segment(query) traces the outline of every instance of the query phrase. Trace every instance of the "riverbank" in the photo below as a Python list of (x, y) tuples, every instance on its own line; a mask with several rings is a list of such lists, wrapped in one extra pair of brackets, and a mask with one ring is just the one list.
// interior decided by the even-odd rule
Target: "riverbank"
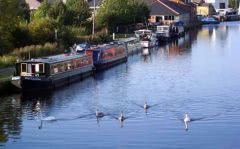
[[(11, 67), (1, 68), (0, 71), (0, 94), (2, 95), (16, 92), (15, 88), (16, 87), (11, 84), (11, 77), (14, 75), (15, 71), (15, 67), (13, 66)], [(126, 52), (127, 52), (127, 56), (132, 55), (141, 51), (141, 46), (137, 38), (136, 38), (130, 37), (132, 38), (128, 38), (118, 39), (118, 41), (126, 43), (127, 47)]]
[(14, 93), (18, 91), (17, 90), (11, 83), (11, 77), (13, 74), (15, 70), (15, 68), (13, 67), (6, 67), (8, 68), (4, 68), (0, 69), (0, 96), (1, 96)]

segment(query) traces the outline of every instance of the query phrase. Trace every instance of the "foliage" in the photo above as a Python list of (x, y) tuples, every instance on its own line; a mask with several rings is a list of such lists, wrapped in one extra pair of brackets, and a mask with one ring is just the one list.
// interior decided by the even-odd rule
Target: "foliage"
[(28, 4), (24, 1), (23, 0), (20, 4), (19, 9), (19, 14), (22, 18), (23, 20), (29, 23), (30, 21), (30, 9)]
[(65, 23), (67, 25), (80, 25), (84, 22), (91, 16), (90, 9), (88, 5), (88, 2), (84, 0), (68, 0), (66, 4), (67, 9)]
[(16, 62), (16, 56), (8, 55), (3, 55), (5, 56), (1, 56), (0, 59), (0, 69), (2, 67), (6, 67), (12, 65)]
[(31, 57), (31, 58), (38, 57), (46, 56), (51, 55), (60, 54), (58, 53), (63, 53), (64, 49), (63, 51), (64, 48), (56, 43), (44, 43), (46, 44), (38, 45), (32, 45), (20, 48), (17, 48), (12, 51), (12, 52), (7, 55), (4, 55), (0, 57), (0, 68), (9, 66), (14, 65), (15, 62), (20, 59), (28, 59), (29, 57), (29, 52)]
[(63, 4), (62, 0), (55, 0), (50, 7), (48, 11), (48, 13), (49, 17), (53, 19), (60, 25), (62, 25), (64, 21), (66, 13), (66, 7), (64, 3)]
[(236, 9), (240, 6), (239, 5), (240, 0), (229, 0), (229, 7), (232, 8)]
[(33, 45), (34, 44), (36, 44), (48, 42), (52, 42), (54, 41), (56, 25), (56, 22), (48, 18), (39, 18), (41, 19), (33, 20), (28, 26), (29, 32), (31, 35)]
[(58, 49), (58, 44), (56, 43), (44, 43), (46, 44), (38, 45), (32, 45), (20, 48), (17, 48), (13, 50), (10, 54), (10, 55), (17, 56), (18, 59), (28, 59), (29, 57), (29, 52), (31, 57), (31, 58), (44, 56), (57, 54), (58, 53), (62, 53), (63, 51), (64, 50)]
[(28, 24), (24, 23), (21, 23), (15, 30), (12, 34), (14, 38), (13, 39), (14, 47), (23, 47), (23, 46), (31, 44), (32, 42), (31, 36), (28, 29)]
[(103, 6), (99, 9), (97, 13), (96, 20), (98, 27), (105, 27), (111, 31), (115, 30), (117, 26), (127, 25), (132, 24), (138, 22), (143, 22), (145, 18), (149, 15), (149, 11), (148, 6), (143, 2), (145, 1), (137, 0), (106, 0), (105, 2), (104, 0)]
[(48, 16), (48, 12), (50, 8), (50, 4), (49, 4), (48, 0), (44, 0), (41, 4), (39, 8), (37, 9), (33, 15), (33, 19), (37, 19), (41, 18), (46, 17)]
[(19, 20), (18, 18), (19, 8), (19, 1), (13, 0), (1, 0), (0, 3), (0, 55), (6, 52), (10, 49), (13, 48), (13, 42), (12, 44), (13, 37), (11, 33), (13, 32), (18, 24)]

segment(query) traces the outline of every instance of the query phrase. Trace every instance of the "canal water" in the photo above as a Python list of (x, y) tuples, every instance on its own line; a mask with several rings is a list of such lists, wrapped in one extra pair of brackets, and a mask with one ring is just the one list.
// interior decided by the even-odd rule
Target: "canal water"
[[(240, 48), (240, 22), (231, 22), (215, 25), (205, 26), (198, 30), (190, 31), (185, 38), (180, 39), (176, 42), (165, 45), (149, 50), (150, 55), (144, 56), (140, 53), (130, 56), (127, 63), (117, 66), (95, 76), (70, 85), (50, 93), (43, 93), (31, 95), (18, 94), (2, 98), (0, 102), (0, 148), (15, 149), (37, 149), (96, 148), (177, 148), (187, 149), (198, 148), (213, 149), (239, 148), (240, 144)], [(187, 131), (182, 120), (186, 111), (193, 121), (189, 123), (189, 127)], [(105, 117), (97, 120), (94, 114), (97, 109), (105, 113)], [(122, 124), (116, 119), (121, 111), (127, 119)], [(147, 112), (142, 107), (145, 101), (152, 106)]]

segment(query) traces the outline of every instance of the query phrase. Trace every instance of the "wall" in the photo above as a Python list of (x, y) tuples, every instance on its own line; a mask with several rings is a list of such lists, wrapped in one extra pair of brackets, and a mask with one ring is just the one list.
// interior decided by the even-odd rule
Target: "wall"
[(197, 15), (208, 16), (209, 14), (209, 7), (207, 6), (197, 6)]
[(220, 3), (225, 3), (225, 6), (227, 10), (228, 8), (228, 4), (229, 6), (228, 0), (205, 0), (206, 3), (212, 3), (214, 7), (216, 10), (219, 9), (220, 9)]

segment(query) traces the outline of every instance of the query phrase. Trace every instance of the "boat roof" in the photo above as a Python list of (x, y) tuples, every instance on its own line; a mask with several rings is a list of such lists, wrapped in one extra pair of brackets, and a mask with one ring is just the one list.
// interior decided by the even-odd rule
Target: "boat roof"
[(122, 38), (118, 40), (121, 42), (126, 43), (134, 41), (138, 40), (137, 39), (136, 37), (130, 37), (128, 38)]
[(152, 32), (152, 30), (142, 29), (140, 30), (136, 30), (135, 33), (138, 32)]
[(164, 27), (168, 27), (169, 28), (171, 26), (167, 25), (158, 25), (157, 28)]
[(51, 56), (39, 58), (30, 59), (30, 60), (21, 61), (20, 63), (35, 63), (33, 62), (42, 63), (47, 63), (51, 64), (61, 62), (70, 60), (86, 56), (85, 54), (81, 54), (72, 53), (68, 54), (62, 54)]
[(92, 46), (88, 49), (87, 50), (101, 51), (104, 50), (116, 47), (118, 45), (123, 45), (123, 42), (121, 41), (115, 41), (113, 42), (109, 43), (111, 44), (106, 44), (96, 45)]

